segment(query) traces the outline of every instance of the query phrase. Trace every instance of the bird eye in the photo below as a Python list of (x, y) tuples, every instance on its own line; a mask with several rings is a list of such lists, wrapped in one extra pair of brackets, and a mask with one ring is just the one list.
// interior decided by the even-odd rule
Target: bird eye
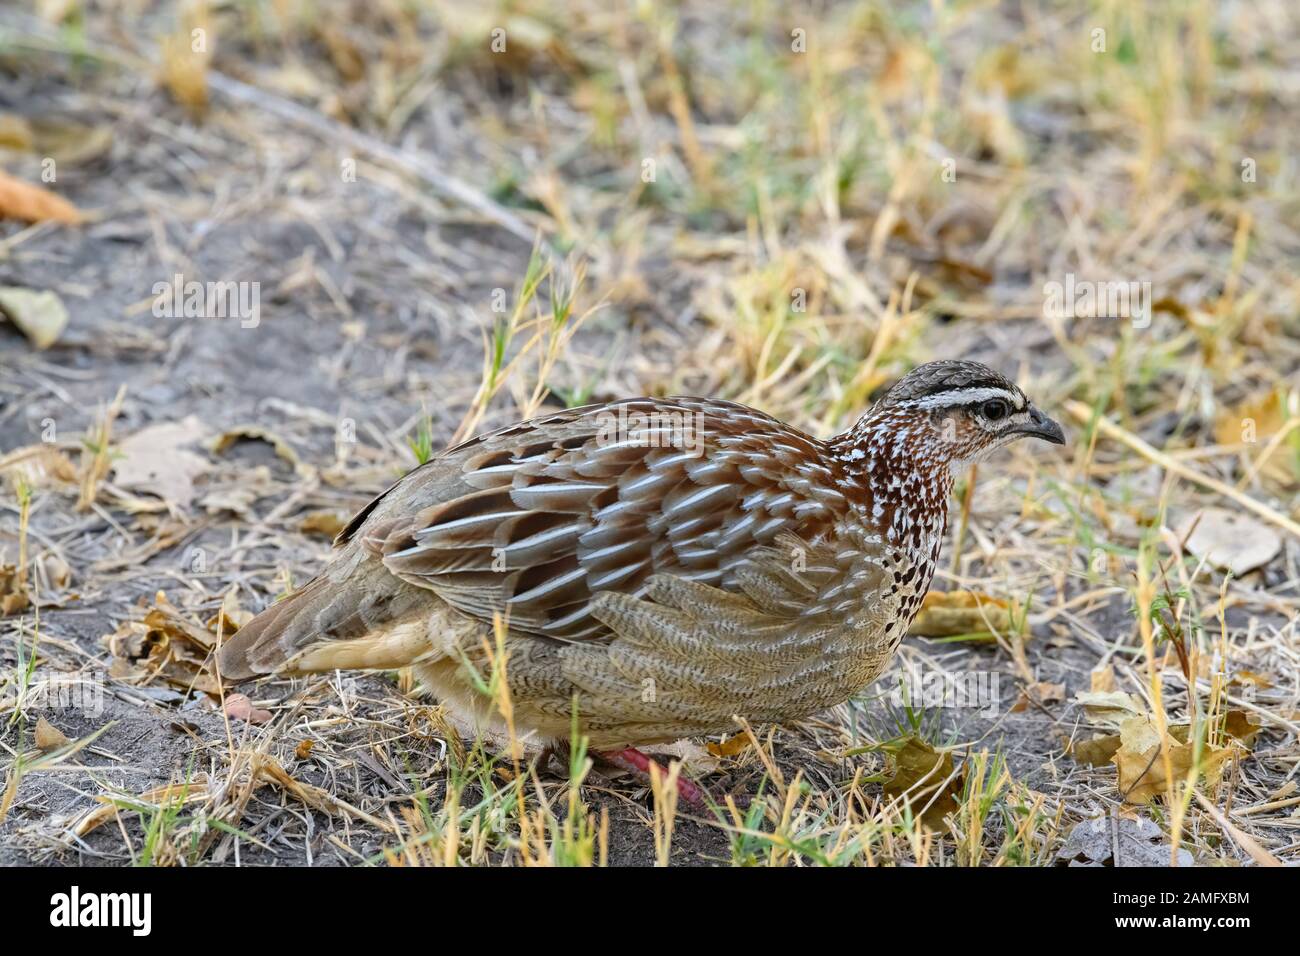
[(1001, 419), (1007, 415), (1009, 409), (1005, 401), (996, 399), (985, 402), (982, 408), (982, 413), (984, 417), (991, 421), (995, 421)]

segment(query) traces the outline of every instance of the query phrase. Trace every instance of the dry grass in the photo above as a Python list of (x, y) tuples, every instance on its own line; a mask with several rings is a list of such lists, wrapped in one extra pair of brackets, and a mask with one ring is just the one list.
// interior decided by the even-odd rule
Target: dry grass
[[(41, 256), (68, 263), (62, 292), (85, 297), (83, 338), (43, 355), (7, 345), (0, 366), (0, 425), (9, 437), (38, 428), (21, 406), (32, 391), (58, 410), (61, 453), (81, 459), (83, 516), (76, 481), (3, 486), (0, 561), (29, 565), (40, 586), (34, 608), (0, 619), (0, 847), (14, 859), (203, 865), (270, 861), (359, 864), (1053, 865), (1078, 821), (1102, 817), (1116, 836), (1140, 817), (1162, 834), (1140, 851), (1210, 864), (1300, 862), (1300, 405), (1295, 164), (1289, 99), (1300, 64), (1300, 21), (1287, 3), (835, 5), (816, 13), (774, 5), (496, 4), (360, 2), (327, 19), (316, 2), (258, 3), (126, 4), (112, 14), (76, 5), (62, 26), (0, 32), (0, 75), (24, 69), (52, 110), (120, 129), (100, 171), (115, 182), (110, 196), (71, 173), (66, 189), (105, 223), (138, 221), (151, 251), (133, 284), (97, 268), (112, 229), (59, 240), (48, 226), (0, 225), (0, 285)], [(457, 739), (437, 706), (412, 695), (403, 674), (271, 683), (250, 690), (265, 723), (229, 717), (224, 693), (119, 668), (98, 641), (161, 586), (194, 628), (226, 606), (254, 610), (318, 568), (326, 543), (303, 516), (342, 515), (445, 442), (546, 407), (631, 394), (701, 393), (748, 402), (820, 435), (848, 426), (882, 385), (921, 360), (972, 356), (1009, 372), (1072, 433), (1064, 453), (1018, 446), (960, 482), (937, 588), (980, 591), (1015, 607), (1015, 625), (986, 640), (910, 640), (893, 672), (859, 699), (794, 728), (751, 728), (669, 774), (706, 769), (717, 812), (689, 813), (663, 779), (644, 790), (594, 769), (580, 744), (548, 771), (514, 749)], [(254, 460), (209, 455), (218, 506), (166, 507), (112, 480), (112, 449), (143, 424), (195, 414), (217, 433), (241, 423), (221, 406), (232, 392), (258, 398), (239, 408), (290, 450)], [(267, 312), (252, 352), (225, 352), (184, 322), (148, 325), (147, 288), (177, 272), (262, 281)], [(1078, 693), (1128, 693), (1155, 727), (1159, 785), (1139, 803), (1113, 763), (1081, 763), (1078, 747), (1114, 727)], [(1234, 577), (1190, 550), (1187, 521), (1211, 506), (1278, 535), (1282, 546), (1262, 568)], [(1045, 287), (1076, 280), (1149, 283), (1150, 316), (1054, 316)], [(998, 677), (993, 710), (891, 703), (899, 674)], [(103, 714), (75, 717), (43, 707), (40, 683), (105, 673)], [(208, 383), (160, 409), (147, 396), (155, 370)], [(41, 750), (32, 738), (44, 713), (75, 741)], [(913, 781), (902, 772), (909, 739), (937, 755)], [(76, 595), (42, 577), (52, 557), (73, 567)], [(190, 57), (176, 37), (201, 22), (213, 46)], [(210, 253), (212, 226), (241, 230), (238, 249)], [(290, 392), (299, 355), (321, 394)], [(302, 224), (304, 234), (257, 234), (258, 220)], [(482, 688), (508, 709), (497, 659)], [(288, 324), (331, 331), (327, 344), (286, 334)], [(37, 180), (40, 157), (26, 154), (13, 171)], [(291, 355), (268, 373), (256, 351)], [(1245, 742), (1227, 720), (1259, 725)]]

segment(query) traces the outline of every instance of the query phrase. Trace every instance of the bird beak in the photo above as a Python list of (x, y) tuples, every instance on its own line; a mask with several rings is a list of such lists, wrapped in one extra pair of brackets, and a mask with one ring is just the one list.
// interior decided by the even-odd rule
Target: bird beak
[(1061, 445), (1065, 445), (1065, 436), (1061, 425), (1031, 405), (1030, 410), (1031, 421), (1016, 428), (1015, 433), (1027, 436), (1040, 438), (1051, 443)]

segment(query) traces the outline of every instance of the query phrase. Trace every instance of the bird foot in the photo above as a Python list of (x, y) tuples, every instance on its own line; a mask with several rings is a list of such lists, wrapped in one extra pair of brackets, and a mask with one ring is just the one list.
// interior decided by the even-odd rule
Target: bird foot
[[(660, 775), (667, 776), (667, 770), (659, 763), (635, 748), (629, 747), (618, 751), (595, 751), (594, 754), (606, 763), (629, 772), (645, 781), (650, 781), (650, 768), (652, 764), (659, 768)], [(698, 811), (707, 809), (707, 803), (703, 789), (681, 775), (675, 783), (679, 799)]]

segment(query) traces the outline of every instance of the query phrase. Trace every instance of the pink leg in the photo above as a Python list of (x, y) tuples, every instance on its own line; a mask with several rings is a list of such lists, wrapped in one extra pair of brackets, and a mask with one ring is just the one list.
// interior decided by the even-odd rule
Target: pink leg
[[(612, 765), (631, 772), (645, 779), (649, 780), (651, 764), (655, 764), (664, 777), (668, 771), (645, 754), (634, 748), (630, 747), (620, 751), (595, 751), (596, 756)], [(679, 776), (677, 782), (677, 790), (679, 799), (696, 809), (705, 809), (707, 805), (703, 790), (685, 777)]]

